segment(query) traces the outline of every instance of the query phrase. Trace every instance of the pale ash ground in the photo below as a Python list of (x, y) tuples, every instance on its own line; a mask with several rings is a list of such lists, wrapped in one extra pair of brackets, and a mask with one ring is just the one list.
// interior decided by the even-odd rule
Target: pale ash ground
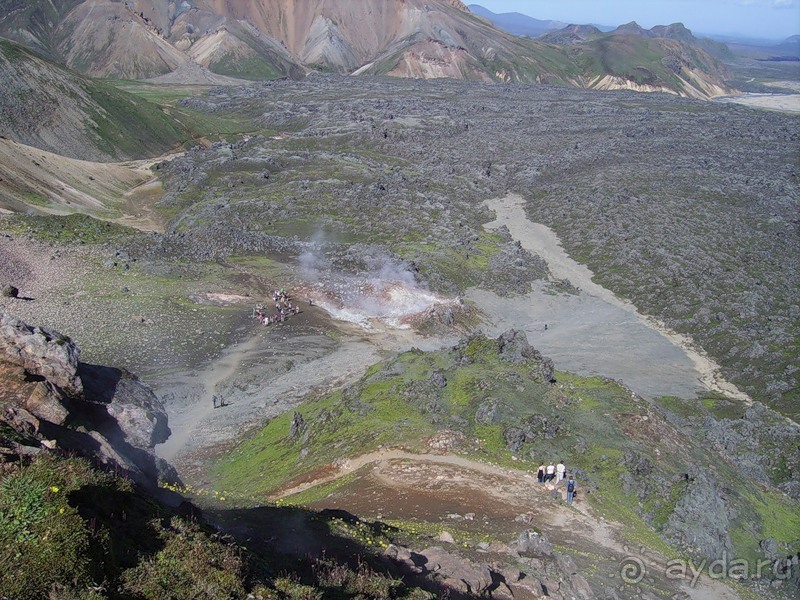
[(719, 376), (719, 367), (686, 336), (669, 331), (655, 320), (640, 313), (633, 304), (617, 297), (610, 291), (592, 281), (593, 273), (567, 256), (554, 232), (545, 226), (528, 220), (524, 207), (525, 199), (516, 195), (490, 200), (485, 203), (498, 217), (484, 227), (491, 230), (505, 225), (524, 249), (543, 257), (555, 278), (568, 280), (581, 291), (579, 295), (554, 295), (541, 285), (524, 297), (502, 298), (486, 290), (472, 289), (468, 295), (489, 317), (489, 329), (492, 336), (511, 327), (524, 329), (532, 345), (554, 360), (557, 368), (582, 374), (600, 375), (617, 379), (642, 396), (650, 398), (669, 395), (691, 398), (704, 391), (718, 391), (749, 403), (750, 398)]
[(795, 90), (797, 94), (744, 94), (737, 96), (721, 98), (716, 99), (717, 102), (725, 102), (741, 104), (754, 108), (772, 110), (791, 113), (800, 113), (800, 81), (781, 81), (768, 84), (767, 85)]

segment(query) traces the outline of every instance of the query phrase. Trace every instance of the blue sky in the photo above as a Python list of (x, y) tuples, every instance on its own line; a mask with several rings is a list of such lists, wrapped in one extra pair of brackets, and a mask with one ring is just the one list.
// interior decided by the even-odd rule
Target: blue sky
[(754, 38), (783, 39), (795, 34), (800, 34), (800, 0), (466, 0), (466, 4), (478, 4), (496, 13), (509, 12), (519, 12), (538, 19), (563, 21), (568, 23), (614, 25), (635, 21), (645, 28), (677, 22), (681, 22), (695, 33), (706, 34), (743, 35)]

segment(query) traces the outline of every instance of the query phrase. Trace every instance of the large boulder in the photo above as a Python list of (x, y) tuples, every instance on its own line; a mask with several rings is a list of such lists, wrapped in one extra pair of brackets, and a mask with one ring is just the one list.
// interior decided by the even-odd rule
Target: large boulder
[(522, 331), (512, 329), (505, 332), (497, 339), (499, 353), (501, 358), (515, 364), (527, 364), (531, 365), (534, 377), (541, 382), (553, 382), (554, 365), (551, 359), (544, 356), (529, 343), (526, 334)]
[(56, 331), (38, 327), (32, 327), (5, 312), (0, 312), (0, 359), (21, 366), (31, 375), (40, 376), (63, 391), (68, 397), (82, 397), (83, 385), (77, 371), (79, 359), (79, 351), (70, 339)]
[(164, 407), (151, 389), (132, 374), (116, 368), (78, 363), (79, 352), (71, 340), (54, 331), (30, 326), (4, 313), (0, 313), (0, 421), (16, 432), (16, 437), (24, 436), (31, 448), (37, 451), (54, 447), (84, 455), (116, 471), (121, 471), (146, 486), (155, 486), (159, 480), (179, 481), (171, 466), (157, 458), (153, 450), (156, 444), (166, 441), (170, 434)]
[(519, 536), (517, 542), (517, 550), (520, 555), (536, 557), (550, 557), (553, 553), (553, 547), (546, 536), (533, 530), (525, 530)]
[(488, 593), (493, 586), (493, 572), (485, 565), (477, 564), (468, 559), (464, 558), (453, 552), (449, 552), (437, 546), (425, 549), (421, 553), (425, 560), (424, 567), (426, 572), (434, 574), (437, 581), (461, 594), (469, 594), (477, 597)]
[(167, 415), (162, 403), (149, 387), (129, 372), (109, 367), (81, 363), (79, 371), (85, 386), (85, 397), (87, 401), (102, 408), (111, 418), (112, 427), (104, 427), (98, 422), (98, 429), (114, 441), (118, 433), (122, 433), (122, 441), (135, 447), (145, 449), (152, 449), (157, 444), (165, 442), (170, 434), (167, 422)]
[(536, 360), (541, 360), (541, 354), (536, 351), (529, 343), (526, 334), (521, 331), (512, 329), (503, 333), (498, 339), (500, 357), (515, 364), (520, 364)]

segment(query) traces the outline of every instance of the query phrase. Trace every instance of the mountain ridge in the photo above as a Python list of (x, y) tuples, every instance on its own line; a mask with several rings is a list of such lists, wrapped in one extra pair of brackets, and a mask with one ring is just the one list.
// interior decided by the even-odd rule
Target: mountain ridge
[[(503, 32), (456, 0), (380, 0), (364, 5), (334, 0), (318, 0), (300, 4), (283, 0), (259, 0), (248, 4), (231, 0), (186, 0), (179, 8), (159, 0), (134, 0), (123, 4), (105, 0), (56, 0), (53, 7), (44, 0), (36, 0), (24, 10), (20, 7), (0, 19), (0, 34), (45, 53), (48, 57), (89, 76), (119, 79), (148, 79), (179, 71), (188, 63), (197, 63), (218, 75), (254, 80), (303, 77), (310, 69), (348, 74), (378, 74), (417, 78), (443, 77), (504, 82), (545, 83), (582, 86), (607, 76), (626, 78), (626, 74), (608, 68), (600, 60), (590, 72), (580, 73), (584, 49), (569, 48), (520, 37)], [(664, 91), (701, 98), (732, 92), (725, 86), (722, 65), (704, 59), (696, 65), (687, 49), (678, 49), (688, 74), (679, 81), (659, 74), (657, 85), (635, 89)], [(674, 46), (651, 44), (648, 49), (666, 60), (677, 52)], [(701, 80), (713, 80), (714, 85), (696, 85), (693, 73), (700, 71)], [(54, 26), (48, 29), (41, 25), (47, 18)]]

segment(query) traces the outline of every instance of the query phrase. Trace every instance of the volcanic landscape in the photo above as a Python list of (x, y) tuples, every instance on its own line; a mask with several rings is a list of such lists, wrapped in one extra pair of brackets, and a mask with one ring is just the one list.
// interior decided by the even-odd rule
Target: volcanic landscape
[[(753, 555), (774, 543), (773, 560), (797, 552), (797, 518), (787, 516), (800, 498), (797, 341), (800, 312), (799, 170), (800, 117), (795, 114), (659, 94), (569, 89), (561, 86), (355, 77), (315, 73), (303, 79), (220, 87), (183, 85), (177, 94), (154, 83), (138, 83), (130, 90), (214, 123), (236, 124), (234, 133), (207, 134), (187, 149), (144, 161), (84, 162), (34, 149), (21, 156), (11, 140), (0, 139), (2, 149), (45, 170), (39, 194), (22, 213), (9, 204), (0, 221), (0, 280), (19, 289), (0, 298), (0, 311), (70, 336), (84, 363), (130, 370), (151, 387), (168, 414), (171, 434), (154, 452), (175, 467), (175, 479), (223, 532), (295, 555), (325, 555), (324, 543), (304, 531), (316, 517), (292, 515), (292, 537), (265, 536), (280, 520), (281, 503), (399, 527), (436, 525), (425, 555), (458, 580), (446, 558), (463, 546), (475, 564), (511, 560), (507, 544), (526, 526), (527, 536), (547, 535), (555, 547), (519, 566), (543, 585), (508, 587), (518, 597), (538, 597), (558, 578), (564, 597), (645, 597), (746, 598), (746, 594), (706, 576), (691, 584), (662, 576), (673, 547), (692, 556), (736, 549)], [(563, 503), (560, 488), (535, 487), (535, 467), (564, 455), (583, 486), (575, 506)], [(104, 191), (77, 207), (44, 194), (71, 178), (70, 190), (99, 181)], [(656, 576), (633, 582), (619, 578), (619, 564), (632, 554)], [(795, 588), (754, 579), (746, 593), (793, 595)], [(279, 314), (281, 289), (293, 306), (284, 319), (264, 325), (256, 311)], [(5, 186), (22, 185), (18, 169), (3, 176)], [(768, 525), (770, 513), (787, 528), (784, 538)]]

